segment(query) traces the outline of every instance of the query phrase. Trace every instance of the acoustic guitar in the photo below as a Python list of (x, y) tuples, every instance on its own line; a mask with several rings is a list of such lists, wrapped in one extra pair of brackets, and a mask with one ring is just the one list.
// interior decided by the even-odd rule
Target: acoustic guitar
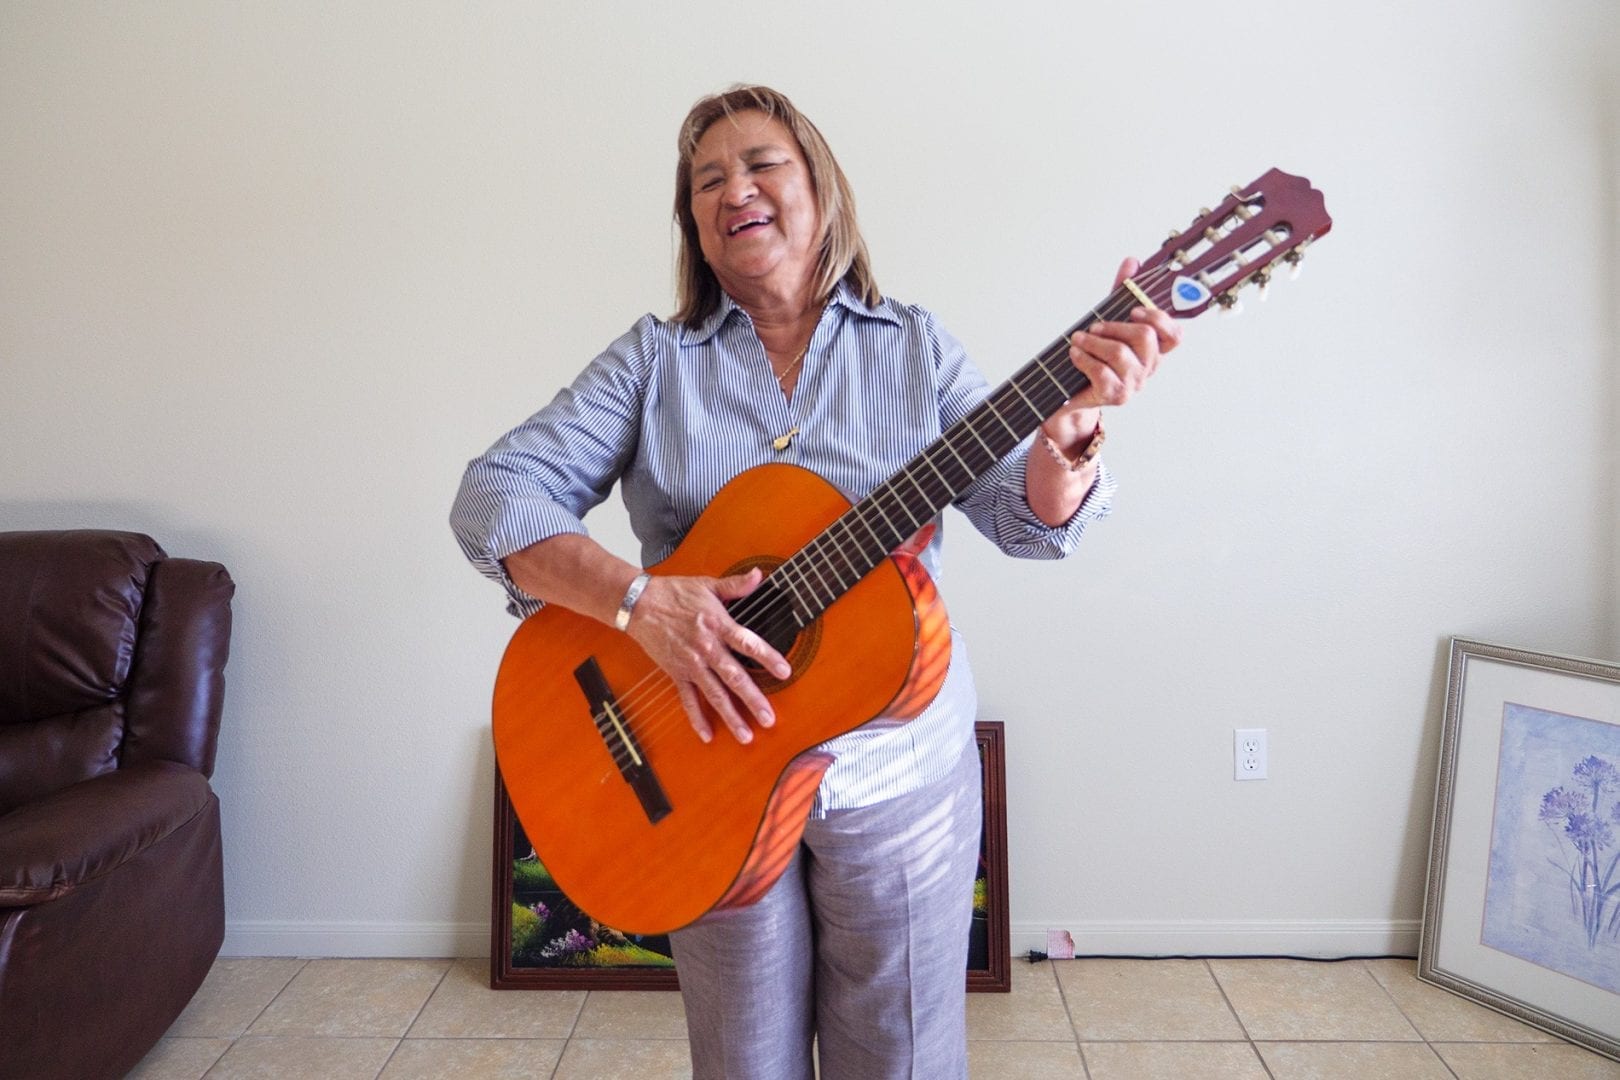
[(1068, 337), (1097, 320), (1122, 320), (1135, 305), (1152, 305), (1183, 319), (1235, 303), (1240, 286), (1266, 286), (1277, 263), (1297, 265), (1304, 249), (1332, 226), (1320, 195), (1307, 181), (1273, 169), (1175, 232), (1139, 271), (890, 478), (853, 505), (821, 477), (797, 466), (775, 462), (747, 470), (723, 486), (672, 555), (649, 570), (657, 574), (726, 576), (761, 566), (767, 576), (756, 592), (730, 605), (733, 617), (772, 643), (793, 667), (785, 682), (753, 669), (778, 719), (744, 746), (715, 721), (717, 737), (706, 745), (692, 732), (671, 681), (627, 634), (552, 604), (522, 622), (504, 654), (494, 692), (493, 729), (499, 769), (526, 835), (560, 888), (591, 917), (625, 932), (662, 933), (685, 926), (711, 910), (753, 903), (776, 881), (796, 848), (818, 783), (832, 759), (816, 746), (877, 718), (899, 723), (916, 716), (938, 692), (949, 662), (949, 629), (942, 602), (917, 558), (930, 523), (953, 499), (1087, 384), (1068, 358)]

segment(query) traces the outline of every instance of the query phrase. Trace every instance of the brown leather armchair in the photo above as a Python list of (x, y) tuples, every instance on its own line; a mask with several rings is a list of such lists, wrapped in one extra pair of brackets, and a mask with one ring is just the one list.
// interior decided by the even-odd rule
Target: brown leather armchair
[(142, 1058), (182, 1011), (207, 973), (223, 941), (224, 913), (219, 804), (210, 787), (230, 633), (232, 580), (220, 564), (168, 557), (151, 538), (130, 532), (85, 531), (0, 533), (0, 1078), (89, 1080), (122, 1076)]

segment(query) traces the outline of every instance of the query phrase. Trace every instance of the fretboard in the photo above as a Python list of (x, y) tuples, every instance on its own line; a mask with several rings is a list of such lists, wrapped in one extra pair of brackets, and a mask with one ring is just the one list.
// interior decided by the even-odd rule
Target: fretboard
[[(966, 490), (980, 476), (1015, 449), (1039, 425), (1088, 384), (1088, 379), (1070, 362), (1068, 340), (1071, 334), (1092, 324), (1099, 316), (1088, 313), (960, 420), (769, 575), (773, 592), (789, 601), (793, 620), (802, 629)], [(1128, 293), (1117, 291), (1096, 310), (1117, 310), (1133, 301)]]

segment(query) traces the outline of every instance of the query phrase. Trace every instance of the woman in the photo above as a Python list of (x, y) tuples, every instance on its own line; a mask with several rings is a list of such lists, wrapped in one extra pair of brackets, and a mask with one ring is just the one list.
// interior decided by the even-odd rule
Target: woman
[[(880, 297), (858, 228), (851, 189), (818, 130), (779, 92), (742, 86), (698, 102), (680, 130), (674, 213), (681, 227), (677, 313), (667, 322), (646, 315), (551, 402), (469, 465), (451, 520), (468, 558), (507, 589), (515, 615), (553, 602), (625, 630), (673, 680), (696, 737), (748, 740), (776, 719), (743, 658), (784, 679), (790, 668), (780, 652), (729, 617), (725, 605), (759, 586), (759, 571), (721, 579), (648, 574), (590, 541), (579, 518), (619, 483), (647, 566), (666, 558), (725, 480), (764, 461), (792, 461), (819, 473), (852, 500), (865, 495), (982, 399), (988, 388), (959, 345), (926, 310)], [(696, 1077), (809, 1078), (814, 1037), (824, 1078), (966, 1077), (964, 975), (980, 816), (974, 690), (965, 650), (953, 630), (951, 666), (933, 703), (908, 725), (870, 723), (821, 747), (837, 757), (823, 780), (798, 854), (770, 892), (753, 906), (713, 913), (671, 936), (683, 990)], [(954, 503), (1005, 552), (1048, 559), (1069, 554), (1087, 524), (1106, 513), (1113, 486), (1096, 453), (1102, 442), (1100, 407), (1128, 401), (1180, 338), (1162, 313), (1136, 310), (1128, 321), (1097, 324), (1072, 338), (1069, 357), (1091, 384), (1045, 421), (1035, 438), (981, 476)], [(920, 558), (936, 578), (941, 538), (936, 531)], [(714, 732), (702, 701), (728, 730)]]

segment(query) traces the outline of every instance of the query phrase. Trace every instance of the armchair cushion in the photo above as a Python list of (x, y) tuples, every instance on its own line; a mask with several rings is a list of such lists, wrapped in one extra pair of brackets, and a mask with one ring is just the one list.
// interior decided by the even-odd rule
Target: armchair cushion
[(206, 778), (189, 767), (158, 761), (122, 769), (67, 787), (0, 817), (0, 908), (28, 906), (56, 899), (122, 866), (187, 824), (210, 806), (211, 792)]

